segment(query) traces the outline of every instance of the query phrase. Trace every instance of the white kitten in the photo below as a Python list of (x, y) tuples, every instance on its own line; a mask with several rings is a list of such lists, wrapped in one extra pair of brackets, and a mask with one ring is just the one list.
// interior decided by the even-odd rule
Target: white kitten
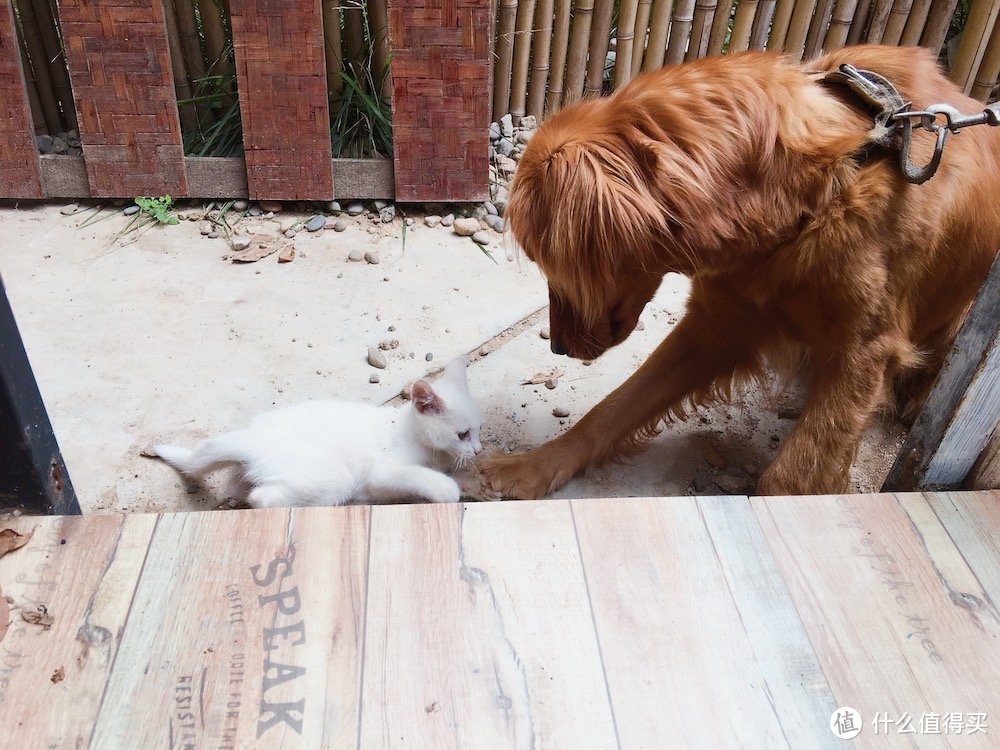
[(254, 507), (302, 505), (341, 505), (349, 502), (376, 503), (416, 496), (435, 502), (456, 502), (461, 498), (458, 483), (441, 471), (468, 463), (480, 450), (481, 412), (469, 393), (464, 358), (458, 357), (447, 364), (441, 378), (433, 384), (423, 379), (414, 382), (410, 402), (399, 408), (330, 400), (304, 402), (257, 416), (246, 429), (206, 439), (192, 450), (168, 445), (155, 446), (156, 455), (183, 474), (196, 477), (223, 466), (236, 464), (241, 480), (251, 487), (247, 500)]

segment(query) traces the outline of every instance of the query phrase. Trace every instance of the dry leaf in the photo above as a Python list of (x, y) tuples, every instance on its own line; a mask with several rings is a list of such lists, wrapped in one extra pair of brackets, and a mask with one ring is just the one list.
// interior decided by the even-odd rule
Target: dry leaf
[(7, 631), (9, 624), (9, 605), (6, 599), (0, 590), (0, 641), (1, 643)]
[(277, 247), (273, 245), (266, 245), (262, 247), (258, 245), (235, 253), (231, 256), (231, 260), (235, 262), (248, 263), (258, 261), (272, 254), (277, 251)]
[(34, 530), (25, 535), (19, 533), (9, 528), (0, 530), (0, 558), (9, 553), (25, 545), (32, 537)]
[(54, 618), (48, 612), (44, 605), (40, 605), (36, 610), (20, 610), (21, 618), (27, 623), (41, 626), (43, 630), (49, 630), (54, 622)]
[(295, 246), (290, 244), (281, 249), (278, 255), (278, 263), (288, 263), (295, 259)]
[(63, 667), (59, 667), (53, 674), (50, 679), (53, 684), (56, 684), (64, 680), (65, 676), (65, 671)]
[(521, 382), (522, 385), (532, 385), (545, 383), (548, 380), (558, 380), (563, 374), (560, 369), (555, 369), (549, 372), (541, 372), (537, 373), (532, 377)]

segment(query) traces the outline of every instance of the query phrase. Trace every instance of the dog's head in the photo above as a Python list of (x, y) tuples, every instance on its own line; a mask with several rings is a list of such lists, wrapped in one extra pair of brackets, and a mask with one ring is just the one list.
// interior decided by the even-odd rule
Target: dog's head
[(602, 102), (583, 102), (554, 115), (540, 127), (526, 149), (513, 182), (506, 214), (513, 236), (530, 260), (538, 264), (549, 283), (551, 346), (553, 352), (583, 359), (595, 358), (630, 335), (646, 303), (653, 297), (666, 271), (683, 269), (665, 267), (653, 249), (662, 246), (671, 229), (670, 212), (663, 207), (658, 180), (662, 180), (661, 145), (644, 135), (639, 129), (610, 117)]

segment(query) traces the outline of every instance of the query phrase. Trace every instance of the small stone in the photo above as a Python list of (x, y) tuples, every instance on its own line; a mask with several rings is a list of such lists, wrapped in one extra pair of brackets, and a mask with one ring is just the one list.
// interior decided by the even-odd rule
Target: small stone
[(442, 223), (442, 217), (435, 215), (429, 215), (424, 217), (424, 223), (427, 227), (434, 228), (438, 226)]
[(234, 235), (231, 240), (231, 243), (234, 250), (243, 250), (249, 247), (252, 242), (251, 237), (244, 235)]
[(48, 154), (52, 152), (53, 148), (53, 138), (47, 134), (36, 135), (36, 147), (41, 154)]
[(336, 232), (344, 232), (347, 228), (347, 223), (341, 219), (337, 219), (333, 224), (332, 228)]
[(544, 327), (540, 330), (539, 334), (542, 339), (548, 340), (550, 337), (550, 331), (548, 327)]
[(558, 383), (558, 379), (550, 379), (552, 378), (546, 380), (544, 384), (546, 388), (551, 390), (556, 388)]
[(594, 361), (590, 360), (584, 360), (580, 362), (582, 363), (581, 364), (588, 367), (592, 365)]
[(362, 214), (364, 211), (364, 205), (360, 202), (351, 202), (347, 207), (347, 212), (349, 216), (356, 216)]
[(529, 143), (534, 134), (534, 131), (522, 131), (517, 135), (517, 140), (519, 144), (523, 144), (525, 145)]
[(513, 154), (515, 149), (512, 141), (505, 137), (498, 142), (496, 146), (496, 150), (498, 154), (509, 157)]
[(491, 141), (497, 141), (501, 138), (502, 134), (501, 125), (497, 122), (492, 122), (489, 127), (489, 136)]
[(477, 205), (473, 211), (472, 216), (478, 220), (478, 221), (482, 222), (489, 213), (484, 205)]
[(569, 410), (563, 407), (555, 407), (552, 411), (553, 416), (560, 418), (564, 418), (569, 416)]
[(66, 155), (74, 156), (78, 156), (82, 154), (82, 150), (79, 145), (73, 146), (75, 145), (70, 145), (66, 151)]
[(83, 209), (75, 203), (70, 203), (62, 208), (59, 212), (63, 215), (72, 215)]
[(68, 143), (64, 139), (57, 136), (52, 141), (52, 153), (59, 154), (65, 154), (68, 148)]
[(488, 232), (480, 230), (474, 233), (471, 238), (474, 242), (482, 246), (489, 245), (491, 237)]
[(140, 210), (139, 206), (135, 205), (129, 205), (123, 211), (124, 216), (131, 216), (137, 214)]
[(407, 217), (404, 221), (405, 226), (409, 227), (413, 226), (415, 220), (411, 217)]
[(277, 213), (282, 210), (282, 203), (279, 201), (266, 200), (258, 202), (263, 212)]
[(505, 214), (509, 198), (509, 192), (506, 187), (500, 186), (497, 190), (493, 201), (498, 210), (498, 214), (502, 216)]
[(248, 214), (252, 217), (258, 217), (262, 215), (263, 211), (259, 206), (254, 205), (249, 208)]
[(500, 129), (503, 136), (508, 138), (512, 137), (514, 132), (512, 115), (509, 113), (503, 116), (500, 121)]
[(380, 254), (376, 251), (369, 251), (364, 254), (364, 259), (370, 264), (376, 265), (380, 263)]
[(494, 231), (498, 233), (503, 233), (504, 227), (504, 220), (499, 216), (490, 214), (485, 219), (486, 224)]
[(279, 223), (279, 229), (282, 234), (286, 233), (294, 229), (297, 225), (301, 223), (299, 219), (293, 218), (283, 218)]
[(348, 260), (354, 262), (358, 262), (364, 259), (364, 253), (361, 251), (356, 249), (349, 252)]
[(646, 327), (644, 321), (640, 320), (639, 320), (636, 325), (635, 329), (638, 331), (643, 331)]
[(387, 359), (384, 353), (375, 347), (369, 347), (368, 352), (368, 363), (373, 367), (377, 369), (385, 369), (387, 366)]
[(384, 351), (393, 350), (398, 348), (400, 342), (396, 339), (383, 339), (379, 344), (379, 349)]
[(496, 158), (496, 163), (498, 172), (504, 175), (508, 175), (513, 174), (517, 166), (516, 162), (508, 156), (498, 155)]
[(380, 377), (378, 373), (372, 373), (369, 377), (369, 383), (376, 384), (380, 382)]
[(440, 221), (441, 225), (445, 227), (449, 227), (453, 225), (455, 221), (455, 215), (450, 213), (443, 216)]
[(374, 200), (372, 204), (374, 208), (377, 212), (383, 209), (388, 206), (387, 201), (381, 200)]
[(324, 228), (326, 223), (326, 218), (320, 213), (309, 218), (305, 225), (305, 229), (309, 232), (315, 232)]
[(462, 236), (471, 236), (478, 232), (480, 228), (480, 225), (478, 219), (470, 218), (462, 218), (454, 220), (453, 227), (455, 234)]
[(379, 220), (383, 223), (390, 223), (396, 218), (396, 210), (394, 205), (387, 205), (379, 210)]
[(325, 210), (332, 213), (338, 213), (342, 210), (339, 201), (334, 200), (326, 204)]
[(490, 352), (490, 351), (487, 346), (482, 346), (479, 351), (479, 355), (483, 357), (487, 356)]
[(276, 212), (270, 211), (263, 213), (259, 216), (263, 219), (271, 219), (274, 217), (274, 213)]
[(215, 239), (219, 237), (219, 233), (215, 230), (214, 229), (206, 235), (205, 236), (210, 239)]
[(488, 201), (483, 204), (483, 206), (486, 210), (487, 214), (492, 215), (499, 215), (496, 206), (490, 201)]
[(520, 118), (519, 126), (522, 131), (533, 131), (537, 126), (537, 118), (533, 115), (525, 115)]
[(294, 260), (296, 253), (294, 245), (288, 245), (278, 252), (278, 263), (287, 263)]
[(206, 222), (199, 223), (199, 231), (201, 235), (206, 236), (214, 230), (213, 226), (211, 222)]
[(247, 210), (249, 206), (248, 202), (244, 200), (235, 200), (232, 206), (234, 210), (242, 212)]
[(425, 354), (425, 361), (429, 362), (433, 360), (433, 353), (429, 352)]

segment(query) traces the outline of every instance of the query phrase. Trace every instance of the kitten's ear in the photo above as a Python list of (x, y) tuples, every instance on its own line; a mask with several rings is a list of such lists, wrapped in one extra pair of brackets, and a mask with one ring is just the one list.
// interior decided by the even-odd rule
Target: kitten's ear
[(449, 361), (445, 366), (444, 371), (445, 377), (449, 378), (452, 382), (462, 386), (467, 390), (468, 386), (466, 371), (467, 364), (464, 356), (458, 356)]
[(414, 382), (411, 392), (411, 396), (414, 406), (419, 413), (424, 414), (434, 414), (442, 412), (444, 408), (444, 404), (442, 400), (427, 381), (422, 379)]

